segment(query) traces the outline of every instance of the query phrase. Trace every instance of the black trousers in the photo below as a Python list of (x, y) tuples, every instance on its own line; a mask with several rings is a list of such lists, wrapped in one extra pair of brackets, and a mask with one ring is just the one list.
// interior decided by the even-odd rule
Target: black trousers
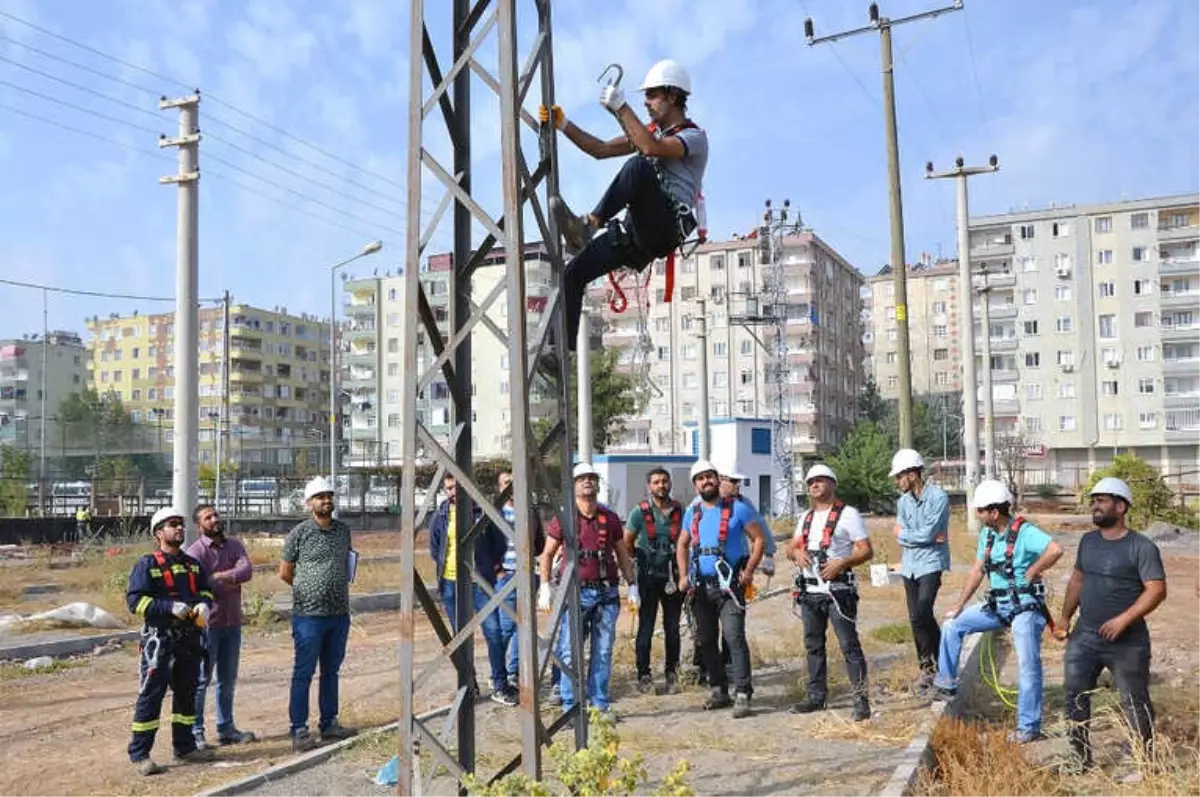
[(161, 709), (168, 686), (172, 693), (172, 713), (171, 720), (173, 749), (177, 757), (196, 750), (196, 743), (192, 730), (195, 720), (195, 698), (200, 669), (205, 653), (202, 637), (197, 630), (166, 630), (148, 627), (143, 629), (139, 649), (140, 686), (132, 723), (132, 737), (128, 747), (129, 760), (136, 762), (149, 758), (159, 728)]
[(583, 300), (588, 283), (623, 266), (641, 271), (655, 258), (664, 256), (680, 244), (676, 203), (664, 192), (654, 167), (649, 159), (639, 154), (628, 158), (592, 212), (604, 225), (627, 207), (626, 225), (633, 237), (618, 235), (611, 227), (595, 238), (567, 264), (564, 277), (564, 286), (568, 347), (574, 351)]
[(1091, 714), (1091, 693), (1096, 687), (1100, 672), (1108, 667), (1118, 691), (1125, 720), (1138, 736), (1146, 749), (1153, 741), (1154, 710), (1149, 692), (1151, 649), (1149, 636), (1145, 628), (1128, 631), (1115, 641), (1108, 641), (1092, 629), (1077, 627), (1071, 634), (1064, 661), (1064, 685), (1066, 696), (1066, 711), (1070, 726), (1070, 739), (1073, 752), (1086, 764), (1092, 764), (1092, 752), (1088, 730)]
[(805, 634), (804, 638), (809, 675), (808, 697), (822, 703), (827, 699), (827, 676), (826, 633), (828, 625), (832, 624), (845, 660), (855, 698), (867, 697), (867, 664), (856, 629), (857, 611), (859, 598), (856, 589), (833, 590), (830, 594), (813, 593), (798, 597)]
[(638, 587), (641, 603), (638, 613), (638, 622), (636, 642), (636, 665), (639, 678), (651, 675), (651, 648), (659, 606), (662, 610), (665, 647), (665, 674), (670, 675), (677, 674), (680, 657), (680, 625), (684, 594), (677, 591), (669, 596), (665, 593), (666, 581), (638, 575)]
[(941, 585), (942, 573), (938, 571), (915, 578), (903, 578), (910, 622), (919, 663), (923, 673), (931, 674), (936, 672), (941, 636), (941, 630), (934, 613), (934, 605)]
[[(705, 667), (707, 671), (710, 687), (727, 692), (729, 687), (729, 678), (723, 657), (718, 648), (718, 637), (723, 637), (729, 649), (732, 662), (734, 688), (736, 693), (753, 694), (749, 648), (745, 628), (746, 612), (734, 600), (714, 586), (706, 587), (702, 583), (696, 587), (693, 606), (694, 618), (699, 635)], [(744, 602), (744, 590), (740, 585), (734, 588), (739, 601)]]

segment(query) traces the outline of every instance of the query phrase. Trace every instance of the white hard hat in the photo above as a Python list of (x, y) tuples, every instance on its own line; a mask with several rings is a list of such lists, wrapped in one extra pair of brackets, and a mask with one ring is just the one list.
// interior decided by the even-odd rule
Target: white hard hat
[(999, 480), (987, 479), (980, 482), (974, 489), (972, 508), (977, 509), (984, 509), (1003, 504), (1009, 504), (1013, 503), (1013, 498), (1007, 486)]
[(590, 462), (581, 462), (576, 464), (573, 471), (573, 478), (577, 479), (583, 476), (592, 475), (599, 477), (599, 473)]
[(691, 94), (691, 84), (690, 77), (686, 69), (676, 61), (671, 59), (665, 59), (657, 62), (650, 69), (638, 90), (645, 91), (653, 88), (666, 87), (676, 88), (687, 94)]
[(151, 528), (152, 532), (158, 528), (162, 523), (169, 519), (174, 518), (186, 519), (186, 513), (182, 510), (175, 507), (166, 507), (155, 512), (151, 520)]
[(739, 481), (743, 481), (748, 477), (740, 471), (737, 464), (734, 460), (722, 457), (722, 458), (712, 460), (711, 464), (717, 471), (720, 476)]
[(690, 470), (690, 479), (694, 481), (699, 475), (708, 472), (719, 473), (718, 469), (710, 461), (701, 459), (696, 461), (692, 466)]
[(807, 483), (818, 477), (824, 477), (829, 479), (836, 485), (838, 482), (835, 472), (829, 466), (819, 463), (812, 466), (805, 475), (805, 482)]
[(889, 476), (894, 477), (908, 470), (924, 468), (924, 460), (920, 453), (912, 449), (905, 448), (896, 452), (892, 459)]
[(1131, 489), (1125, 481), (1115, 477), (1106, 477), (1099, 480), (1093, 487), (1089, 494), (1090, 496), (1103, 495), (1108, 495), (1121, 498), (1132, 508), (1133, 500)]
[(334, 489), (329, 480), (322, 476), (318, 476), (313, 478), (306, 484), (303, 495), (306, 502), (315, 496), (326, 493), (335, 493)]

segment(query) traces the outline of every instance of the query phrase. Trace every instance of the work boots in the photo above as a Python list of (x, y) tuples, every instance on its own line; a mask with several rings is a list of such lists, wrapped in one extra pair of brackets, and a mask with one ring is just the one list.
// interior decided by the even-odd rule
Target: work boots
[(871, 715), (871, 711), (868, 699), (865, 696), (856, 698), (855, 700), (852, 718), (856, 722), (861, 722), (870, 719)]
[(213, 761), (215, 757), (215, 751), (210, 747), (196, 748), (189, 752), (181, 755), (177, 754), (174, 756), (176, 761), (182, 763), (200, 763)]
[(734, 702), (734, 706), (732, 712), (732, 719), (738, 719), (750, 716), (751, 712), (750, 701), (750, 696), (744, 693), (737, 693)]
[(678, 676), (673, 672), (666, 673), (664, 694), (669, 695), (673, 695), (679, 693)]
[(718, 710), (732, 705), (733, 701), (726, 690), (717, 688), (712, 690), (709, 698), (704, 702), (703, 706), (705, 710)]
[(166, 772), (166, 768), (159, 765), (149, 758), (146, 758), (132, 763), (139, 774), (146, 777), (161, 774)]
[(815, 697), (810, 695), (806, 699), (791, 706), (789, 712), (795, 714), (803, 714), (812, 713), (825, 710), (826, 706), (826, 702), (824, 698)]
[(652, 676), (648, 675), (644, 675), (639, 678), (637, 689), (642, 695), (653, 694), (655, 689)]
[(562, 198), (558, 196), (552, 196), (549, 200), (550, 208), (554, 215), (564, 242), (564, 248), (568, 255), (574, 256), (580, 252), (590, 241), (597, 230), (589, 223), (587, 216), (578, 216), (572, 213)]

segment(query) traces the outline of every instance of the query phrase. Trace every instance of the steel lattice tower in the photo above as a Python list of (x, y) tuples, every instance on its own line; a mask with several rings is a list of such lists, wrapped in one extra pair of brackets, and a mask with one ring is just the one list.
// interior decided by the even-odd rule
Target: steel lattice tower
[(767, 399), (772, 412), (772, 455), (776, 473), (773, 508), (777, 514), (790, 517), (795, 514), (795, 412), (790, 379), (791, 365), (787, 335), (788, 309), (788, 289), (784, 262), (783, 239), (794, 226), (789, 223), (790, 201), (785, 199), (782, 208), (774, 209), (769, 198), (765, 204), (763, 223), (759, 230), (760, 263), (763, 267), (765, 345), (769, 358), (767, 373)]
[[(565, 713), (544, 726), (540, 711), (542, 682), (551, 661), (551, 645), (566, 609), (571, 607), (573, 668), (561, 668), (582, 695), (575, 519), (571, 473), (570, 419), (566, 378), (550, 378), (543, 389), (555, 398), (549, 433), (539, 440), (530, 419), (530, 392), (544, 348), (556, 354), (558, 375), (569, 374), (564, 348), (565, 324), (557, 288), (552, 288), (544, 314), (533, 330), (527, 329), (524, 223), (527, 209), (550, 255), (554, 286), (561, 286), (563, 263), (555, 221), (545, 213), (547, 199), (558, 192), (556, 134), (521, 108), (536, 78), (545, 106), (554, 104), (550, 0), (454, 0), (431, 3), (428, 19), (424, 0), (411, 0), (404, 339), (402, 426), (402, 494), (411, 498), (402, 511), (399, 767), (399, 794), (419, 793), (423, 775), (417, 750), (430, 751), (434, 760), (459, 776), (475, 769), (477, 739), (472, 688), (475, 678), (473, 637), (486, 615), (498, 609), (512, 613), (504, 599), (517, 592), (521, 740), (521, 751), (492, 777), (499, 777), (520, 767), (528, 776), (541, 777), (541, 749), (569, 717)], [(515, 523), (509, 524), (473, 476), (471, 344), (474, 335), (495, 335), (508, 350)], [(457, 478), (456, 528), (457, 562), (457, 634), (444, 622), (435, 599), (415, 571), (415, 537), (426, 508), (413, 508), (419, 458), (437, 463), (434, 489), (445, 472)], [(497, 219), (488, 215), (471, 176), (471, 78), (472, 74), (499, 96), (503, 211)], [(549, 498), (566, 534), (565, 570), (543, 638), (538, 635), (533, 560), (535, 493)], [(419, 277), (424, 249), (443, 214), (452, 205), (454, 241), (448, 333), (441, 333)], [(474, 570), (473, 544), (489, 519), (514, 540), (518, 557), (517, 577), (496, 592)], [(443, 446), (417, 416), (417, 395), (441, 375), (451, 394), (451, 446)], [(457, 685), (444, 708), (415, 715), (416, 695), (428, 696), (430, 679), (449, 664), (457, 674)], [(503, 248), (505, 277), (478, 302), (471, 296), (471, 278), (491, 249)], [(536, 16), (536, 34), (525, 60), (517, 62), (518, 4)], [(453, 163), (445, 166), (432, 155), (437, 125), (429, 116), (440, 117), (450, 138)], [(426, 228), (422, 229), (422, 189), (425, 178), (445, 192)], [(455, 747), (428, 726), (433, 716), (447, 715), (458, 739)], [(441, 61), (431, 31), (445, 30), (449, 21), (452, 57)], [(499, 61), (495, 75), (479, 60), (480, 46), (493, 38)], [(536, 159), (526, 159), (521, 140), (521, 123), (537, 132)], [(418, 358), (418, 332), (423, 330), (434, 355), (427, 367)], [(481, 586), (491, 599), (478, 613), (470, 600), (473, 583)], [(503, 296), (508, 308), (501, 325), (484, 315)], [(576, 709), (575, 745), (586, 744), (586, 718)], [(424, 626), (417, 619), (422, 616), (437, 638), (426, 636), (419, 667), (416, 653)], [(555, 466), (547, 466), (545, 456), (557, 444), (561, 455)], [(476, 246), (472, 239), (472, 227), (488, 233)], [(484, 510), (481, 521), (472, 525), (473, 507)], [(560, 345), (556, 351), (547, 343), (548, 331)]]

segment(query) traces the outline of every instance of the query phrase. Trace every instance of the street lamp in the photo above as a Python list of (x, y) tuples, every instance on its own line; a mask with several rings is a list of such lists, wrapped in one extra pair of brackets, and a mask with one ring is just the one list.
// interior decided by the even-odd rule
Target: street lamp
[(330, 300), (330, 328), (329, 332), (330, 356), (329, 413), (328, 425), (331, 481), (336, 493), (337, 464), (336, 437), (337, 402), (338, 391), (336, 333), (336, 271), (356, 260), (379, 252), (383, 247), (382, 241), (375, 240), (368, 243), (355, 255), (335, 264), (330, 267), (330, 283), (331, 287)]

